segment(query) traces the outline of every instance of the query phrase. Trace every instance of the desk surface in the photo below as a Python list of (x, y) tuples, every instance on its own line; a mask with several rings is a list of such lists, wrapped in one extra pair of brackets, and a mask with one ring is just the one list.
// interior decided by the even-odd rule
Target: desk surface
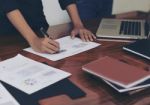
[[(1, 37), (0, 40), (0, 60), (4, 60), (8, 58), (12, 57), (19, 53), (23, 54), (23, 55), (38, 61), (41, 62), (46, 62), (51, 66), (61, 69), (65, 70), (68, 72), (72, 73), (72, 75), (69, 79), (74, 83), (77, 85), (87, 93), (86, 97), (81, 98), (79, 99), (73, 100), (68, 97), (64, 95), (39, 100), (39, 104), (42, 105), (150, 105), (150, 88), (148, 88), (142, 91), (135, 94), (130, 95), (128, 94), (121, 94), (117, 92), (109, 86), (99, 79), (93, 77), (93, 76), (89, 75), (82, 71), (81, 66), (92, 61), (104, 56), (110, 56), (132, 65), (136, 66), (145, 70), (150, 70), (150, 62), (147, 60), (132, 54), (125, 52), (122, 50), (122, 46), (128, 44), (124, 42), (106, 42), (100, 41), (99, 43), (103, 44), (97, 48), (90, 50), (86, 52), (75, 55), (76, 56), (69, 57), (59, 61), (53, 62), (49, 60), (29, 53), (22, 51), (22, 49), (28, 46), (27, 43), (26, 43), (18, 38), (18, 39), (14, 37)], [(99, 20), (95, 20), (91, 21), (85, 22), (87, 27), (93, 31), (95, 33), (99, 23)]]

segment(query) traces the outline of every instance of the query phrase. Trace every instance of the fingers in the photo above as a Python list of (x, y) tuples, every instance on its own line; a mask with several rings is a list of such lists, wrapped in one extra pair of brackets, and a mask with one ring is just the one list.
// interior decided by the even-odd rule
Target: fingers
[(82, 41), (88, 41), (86, 42), (91, 41), (89, 39), (89, 35), (85, 32), (84, 31), (82, 35), (84, 36), (84, 40)]
[(94, 41), (96, 38), (93, 33), (87, 30), (81, 30), (79, 33), (82, 40), (85, 41)]
[(59, 43), (51, 39), (47, 38), (45, 38), (42, 43), (42, 49), (44, 53), (48, 53), (52, 54), (58, 52), (60, 48), (59, 45)]
[(71, 38), (75, 38), (75, 36), (79, 34), (81, 39), (81, 40), (89, 42), (87, 41), (94, 41), (96, 38), (94, 34), (90, 31), (85, 28), (74, 28), (71, 33)]
[(48, 43), (52, 46), (58, 49), (60, 49), (59, 43), (51, 39), (48, 39)]
[(73, 40), (78, 33), (77, 30), (73, 30), (71, 33), (71, 37)]
[(85, 38), (86, 40), (84, 33), (80, 32), (82, 33), (79, 33), (80, 37), (82, 41), (86, 41)]

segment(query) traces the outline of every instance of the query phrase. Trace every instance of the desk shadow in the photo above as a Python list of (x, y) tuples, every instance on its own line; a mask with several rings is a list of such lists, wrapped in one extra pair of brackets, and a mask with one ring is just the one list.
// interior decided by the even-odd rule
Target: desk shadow
[(30, 95), (27, 94), (3, 82), (2, 83), (5, 87), (15, 98), (21, 105), (39, 105), (38, 101), (42, 99), (48, 98), (49, 97), (53, 97), (58, 95), (62, 95), (64, 94), (68, 96), (72, 99), (75, 99), (83, 97), (87, 94), (79, 88), (68, 79), (64, 79), (64, 80), (58, 82), (45, 88), (34, 93)]
[[(102, 100), (107, 100), (109, 102), (113, 103), (115, 105), (150, 105), (150, 88), (146, 88), (138, 92), (133, 93), (135, 94), (130, 94), (130, 92), (120, 93), (111, 87), (102, 80), (99, 78), (94, 76), (87, 73), (83, 74), (85, 75), (88, 80), (89, 78), (88, 82), (89, 80), (91, 85), (92, 83), (94, 87), (95, 84), (95, 90), (98, 91), (98, 90), (100, 91), (96, 93), (100, 95), (102, 94), (104, 94), (102, 95), (106, 98)], [(102, 103), (103, 105), (103, 102)]]

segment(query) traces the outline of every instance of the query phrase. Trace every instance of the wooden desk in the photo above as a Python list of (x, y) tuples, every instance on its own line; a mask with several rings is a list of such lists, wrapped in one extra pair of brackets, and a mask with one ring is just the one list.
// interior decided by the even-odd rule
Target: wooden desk
[[(135, 94), (131, 95), (125, 94), (121, 94), (117, 92), (109, 86), (99, 79), (93, 77), (93, 76), (89, 75), (82, 71), (81, 66), (92, 61), (104, 56), (110, 56), (132, 65), (136, 66), (145, 70), (150, 70), (150, 62), (147, 60), (132, 54), (126, 52), (122, 50), (122, 46), (128, 43), (114, 42), (98, 42), (102, 44), (102, 45), (97, 48), (72, 56), (59, 61), (53, 62), (49, 60), (29, 53), (22, 51), (22, 49), (28, 46), (27, 43), (13, 37), (12, 36), (13, 40), (9, 37), (1, 37), (0, 40), (0, 59), (3, 60), (14, 56), (18, 53), (20, 53), (27, 57), (31, 58), (40, 62), (46, 62), (51, 66), (64, 70), (68, 72), (72, 73), (72, 75), (69, 79), (76, 84), (84, 90), (87, 94), (87, 96), (79, 99), (73, 100), (72, 100), (68, 97), (64, 95), (39, 100), (39, 104), (42, 105), (150, 105), (150, 88), (145, 89), (145, 90)], [(91, 21), (85, 22), (87, 27), (89, 28), (95, 33), (98, 26), (100, 20), (93, 20), (95, 21)]]

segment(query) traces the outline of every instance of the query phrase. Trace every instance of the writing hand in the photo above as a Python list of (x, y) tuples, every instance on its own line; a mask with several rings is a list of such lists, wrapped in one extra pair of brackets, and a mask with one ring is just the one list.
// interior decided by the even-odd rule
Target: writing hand
[(44, 38), (36, 38), (32, 41), (31, 46), (35, 51), (42, 53), (48, 53), (52, 54), (58, 52), (60, 48), (59, 45), (59, 43), (53, 40), (46, 37)]

